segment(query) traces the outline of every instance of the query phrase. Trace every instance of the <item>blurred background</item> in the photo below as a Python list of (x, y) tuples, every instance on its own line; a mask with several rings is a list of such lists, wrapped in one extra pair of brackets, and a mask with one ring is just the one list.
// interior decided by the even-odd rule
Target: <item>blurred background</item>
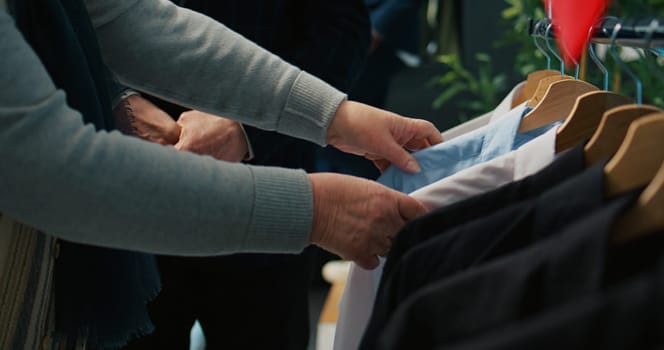
[[(528, 33), (528, 22), (530, 18), (545, 18), (542, 2), (537, 0), (428, 0), (422, 10), (423, 39), (421, 43), (422, 63), (417, 67), (404, 70), (397, 74), (390, 88), (386, 108), (404, 115), (428, 119), (443, 130), (493, 109), (513, 86), (524, 79), (532, 71), (546, 68), (546, 59), (537, 49)], [(662, 61), (652, 55), (644, 57), (642, 53), (623, 56), (643, 81), (644, 102), (663, 107), (664, 103), (661, 92), (664, 88), (664, 77), (645, 72), (660, 72), (664, 71), (651, 69), (653, 64), (662, 67)], [(637, 1), (613, 1), (608, 14), (619, 18), (638, 17), (643, 14), (664, 15), (664, 0), (641, 0)], [(611, 89), (633, 95), (634, 86), (633, 81), (622, 73), (616, 63), (608, 56), (601, 56), (611, 73)], [(599, 86), (602, 80), (599, 70), (592, 64), (584, 64), (585, 72), (584, 79)]]

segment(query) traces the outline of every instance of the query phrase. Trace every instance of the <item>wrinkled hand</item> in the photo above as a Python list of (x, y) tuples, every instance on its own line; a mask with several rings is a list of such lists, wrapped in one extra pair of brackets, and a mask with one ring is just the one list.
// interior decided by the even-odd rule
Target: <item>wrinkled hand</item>
[(375, 182), (360, 178), (344, 175), (328, 173), (309, 174), (314, 196), (314, 211), (312, 232), (310, 238), (311, 242), (348, 260), (352, 260), (365, 269), (372, 269), (378, 266), (378, 255), (384, 256), (390, 249), (393, 238), (406, 222), (424, 214), (426, 210), (418, 201), (402, 193), (390, 189)]
[(138, 95), (131, 95), (115, 108), (114, 113), (117, 128), (125, 134), (136, 136), (148, 141), (165, 145), (173, 145), (178, 141), (180, 134), (180, 127), (169, 115), (146, 99)]
[(238, 162), (243, 160), (247, 154), (248, 150), (247, 140), (241, 126), (238, 122), (199, 111), (194, 110), (182, 113), (177, 123), (182, 129), (179, 141), (175, 144), (175, 148), (179, 150), (189, 151), (198, 154), (209, 155), (217, 159), (232, 162)]
[(382, 172), (391, 164), (395, 165), (405, 171), (412, 173), (419, 172), (420, 168), (415, 159), (406, 150), (413, 151), (421, 149), (443, 141), (441, 134), (432, 123), (424, 120), (403, 117), (396, 114), (360, 103), (351, 101), (344, 101), (340, 105), (327, 131), (327, 143), (345, 152), (363, 156), (368, 159), (373, 161)]

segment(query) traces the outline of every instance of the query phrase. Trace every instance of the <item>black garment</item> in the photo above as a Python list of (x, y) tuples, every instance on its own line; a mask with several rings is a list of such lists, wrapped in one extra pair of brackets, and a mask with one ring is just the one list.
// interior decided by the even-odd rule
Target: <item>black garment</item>
[[(214, 258), (186, 259), (171, 257), (159, 258), (159, 267), (162, 274), (163, 288), (157, 299), (148, 306), (156, 327), (153, 333), (130, 344), (126, 349), (189, 349), (190, 331), (192, 325), (197, 318), (203, 327), (207, 349), (306, 349), (309, 335), (309, 322), (306, 316), (308, 295), (307, 282), (304, 276), (305, 263), (296, 259), (305, 259), (305, 256), (237, 255), (222, 259)], [(288, 271), (291, 275), (278, 272), (279, 268)]]
[(440, 282), (424, 287), (399, 306), (394, 315), (379, 337), (377, 349), (402, 349), (416, 343), (420, 348), (433, 348), (451, 345), (511, 321), (516, 321), (590, 293), (598, 292), (608, 281), (615, 279), (606, 269), (608, 258), (607, 246), (614, 219), (635, 202), (639, 192), (632, 192), (614, 200), (604, 208), (568, 227), (561, 233), (514, 254), (505, 256)]
[[(208, 349), (230, 348), (245, 349), (306, 349), (309, 337), (309, 312), (308, 304), (309, 266), (320, 250), (307, 248), (306, 254), (295, 255), (239, 254), (214, 258), (193, 258), (157, 257), (163, 285), (161, 293), (149, 307), (156, 329), (153, 334), (131, 344), (130, 349), (145, 349), (188, 348), (191, 325), (198, 319), (204, 331)], [(189, 0), (174, 2), (209, 16), (298, 67), (324, 80), (342, 91), (349, 89), (363, 68), (370, 40), (370, 25), (367, 11), (362, 0), (325, 1), (321, 0), (227, 0), (221, 1)], [(298, 168), (313, 172), (315, 144), (276, 133), (245, 126), (255, 156), (250, 164)], [(172, 116), (177, 118), (185, 109), (153, 98), (149, 98)]]
[(392, 78), (406, 67), (402, 60), (396, 55), (396, 50), (388, 45), (381, 45), (372, 52), (367, 61), (366, 67), (360, 76), (357, 83), (351, 91), (350, 96), (351, 99), (377, 107), (384, 108), (386, 103), (389, 88)]
[(383, 270), (383, 280), (389, 275), (394, 267), (409, 250), (433, 237), (437, 236), (456, 226), (484, 217), (500, 209), (520, 201), (537, 196), (569, 178), (582, 172), (585, 168), (585, 160), (583, 146), (579, 145), (562, 154), (549, 165), (535, 174), (516, 182), (507, 184), (497, 189), (432, 211), (426, 215), (408, 223), (395, 238)]
[[(664, 259), (661, 255), (664, 245), (664, 231), (645, 238), (635, 246), (627, 249), (633, 251), (616, 260), (625, 263), (640, 262), (643, 272), (636, 277), (629, 278), (613, 287), (584, 297), (535, 316), (497, 328), (487, 333), (452, 347), (456, 350), (539, 349), (661, 349), (664, 345), (664, 266)], [(659, 257), (659, 263), (652, 263), (653, 257)]]
[[(498, 211), (484, 218), (468, 222), (423, 243), (407, 252), (394, 267), (390, 274), (383, 279), (374, 306), (371, 317), (364, 335), (361, 349), (374, 349), (376, 339), (398, 306), (412, 294), (426, 285), (448, 278), (461, 271), (519, 250), (537, 241), (558, 233), (562, 228), (587, 214), (599, 209), (604, 205), (603, 164), (598, 164), (583, 173), (568, 179), (535, 198), (525, 200)], [(575, 200), (569, 201), (572, 196)]]
[[(130, 339), (150, 331), (152, 326), (145, 305), (159, 291), (159, 277), (153, 255), (91, 246), (60, 241), (59, 257), (55, 262), (55, 324), (58, 335), (74, 338), (79, 335), (87, 337), (89, 348), (116, 348), (125, 344)], [(68, 105), (80, 112), (84, 121), (99, 130), (112, 130), (114, 126), (108, 89), (109, 72), (102, 62), (95, 33), (83, 2), (75, 0), (18, 0), (10, 4), (17, 26), (43, 63), (56, 86), (66, 92)]]

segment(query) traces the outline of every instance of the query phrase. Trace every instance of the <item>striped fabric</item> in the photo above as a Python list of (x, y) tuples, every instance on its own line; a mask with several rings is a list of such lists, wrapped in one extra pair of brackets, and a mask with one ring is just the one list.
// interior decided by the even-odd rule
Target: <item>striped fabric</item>
[(57, 254), (57, 246), (54, 238), (41, 233), (35, 229), (22, 224), (0, 213), (0, 326), (0, 349), (13, 349), (20, 350), (49, 349), (57, 347), (51, 336), (51, 332), (53, 328), (53, 306), (52, 289), (54, 260)]

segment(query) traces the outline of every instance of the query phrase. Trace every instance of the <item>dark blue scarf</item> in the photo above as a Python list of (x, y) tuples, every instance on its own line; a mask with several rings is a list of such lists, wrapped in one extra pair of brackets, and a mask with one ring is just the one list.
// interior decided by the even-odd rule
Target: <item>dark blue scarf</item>
[[(157, 294), (160, 287), (158, 271), (153, 255), (90, 246), (61, 241), (60, 252), (55, 267), (56, 331), (69, 336), (86, 336), (90, 348), (119, 348), (135, 337), (151, 332), (153, 327), (147, 312), (146, 303)], [(113, 119), (108, 89), (109, 73), (101, 59), (95, 33), (84, 5), (80, 0), (16, 0), (11, 7), (18, 27), (39, 57), (57, 86), (66, 92), (68, 104), (82, 113), (84, 121), (93, 125), (99, 130), (113, 130)]]

